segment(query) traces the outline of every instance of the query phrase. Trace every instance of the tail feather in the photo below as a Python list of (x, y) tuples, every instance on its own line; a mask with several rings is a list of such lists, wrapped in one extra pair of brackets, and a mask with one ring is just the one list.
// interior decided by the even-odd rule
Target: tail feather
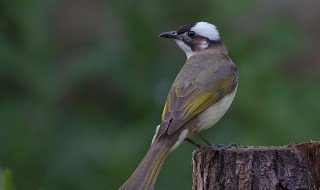
[(120, 190), (152, 190), (154, 187), (154, 185), (160, 170), (166, 157), (170, 151), (172, 145), (165, 145), (160, 142), (156, 142), (158, 143), (153, 143), (144, 158), (131, 176), (119, 189)]

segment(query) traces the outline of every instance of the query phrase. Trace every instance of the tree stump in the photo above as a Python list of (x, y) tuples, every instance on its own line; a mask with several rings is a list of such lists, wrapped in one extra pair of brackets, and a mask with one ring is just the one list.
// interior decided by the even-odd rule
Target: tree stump
[(309, 142), (299, 144), (293, 143), (279, 147), (246, 147), (242, 146), (238, 147), (219, 151), (208, 148), (203, 148), (196, 150), (193, 154), (192, 164), (193, 166), (193, 190), (248, 190), (246, 189), (260, 190), (320, 190), (320, 142)]

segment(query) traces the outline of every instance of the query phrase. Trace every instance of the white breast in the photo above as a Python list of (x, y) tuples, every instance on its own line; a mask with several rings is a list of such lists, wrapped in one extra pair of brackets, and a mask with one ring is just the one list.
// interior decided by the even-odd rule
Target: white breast
[(207, 129), (211, 127), (219, 121), (229, 108), (235, 96), (237, 90), (237, 86), (234, 91), (231, 93), (222, 98), (220, 101), (214, 104), (204, 111), (198, 115), (198, 119), (197, 126), (198, 127), (197, 132)]

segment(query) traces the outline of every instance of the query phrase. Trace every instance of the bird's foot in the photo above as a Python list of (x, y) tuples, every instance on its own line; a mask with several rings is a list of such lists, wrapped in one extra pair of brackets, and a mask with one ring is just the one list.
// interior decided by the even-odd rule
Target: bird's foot
[(205, 166), (206, 165), (210, 164), (211, 160), (214, 159), (215, 156), (217, 152), (222, 151), (229, 149), (232, 149), (237, 148), (237, 145), (233, 143), (229, 144), (221, 144), (211, 145), (210, 148), (213, 152), (212, 153), (209, 157), (205, 162)]
[(222, 150), (237, 148), (237, 145), (233, 143), (229, 143), (231, 144), (221, 144), (211, 145), (210, 148), (214, 151), (224, 151)]

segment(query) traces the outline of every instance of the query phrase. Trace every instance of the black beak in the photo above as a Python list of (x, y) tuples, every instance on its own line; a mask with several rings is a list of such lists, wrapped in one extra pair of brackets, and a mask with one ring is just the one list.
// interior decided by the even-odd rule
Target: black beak
[(169, 32), (164, 32), (159, 35), (159, 37), (169, 38), (176, 39), (177, 39), (177, 35), (178, 36), (176, 31), (167, 31)]

